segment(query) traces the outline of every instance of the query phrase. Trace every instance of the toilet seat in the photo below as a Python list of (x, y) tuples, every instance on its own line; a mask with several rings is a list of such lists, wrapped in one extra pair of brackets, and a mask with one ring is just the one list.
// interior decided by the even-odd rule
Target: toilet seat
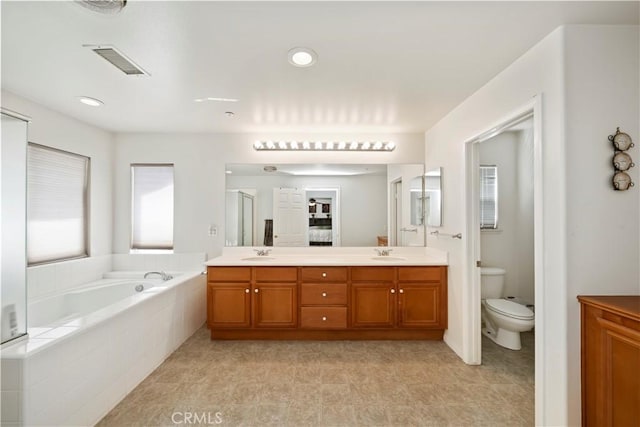
[(490, 310), (509, 317), (522, 320), (534, 320), (534, 313), (526, 307), (520, 304), (503, 299), (487, 299), (485, 301), (486, 307)]

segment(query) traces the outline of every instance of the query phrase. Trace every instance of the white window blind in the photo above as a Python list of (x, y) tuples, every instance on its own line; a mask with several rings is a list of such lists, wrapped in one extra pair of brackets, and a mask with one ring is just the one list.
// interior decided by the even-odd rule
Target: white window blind
[(173, 249), (174, 186), (174, 173), (172, 164), (131, 164), (132, 178), (132, 236), (131, 249)]
[(480, 166), (480, 225), (481, 229), (496, 229), (498, 220), (498, 187), (497, 166)]
[(88, 188), (90, 159), (87, 157), (35, 144), (29, 144), (28, 149), (27, 178), (27, 256), (29, 265), (79, 257), (88, 256)]

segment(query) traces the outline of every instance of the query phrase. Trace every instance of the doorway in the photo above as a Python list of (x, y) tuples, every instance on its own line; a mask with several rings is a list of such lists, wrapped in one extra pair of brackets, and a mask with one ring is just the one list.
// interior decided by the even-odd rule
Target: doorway
[(535, 416), (536, 420), (542, 420), (543, 384), (544, 361), (542, 355), (544, 340), (542, 335), (545, 310), (543, 287), (544, 273), (542, 269), (543, 252), (542, 193), (543, 178), (541, 140), (541, 98), (539, 94), (528, 103), (484, 132), (466, 141), (465, 146), (465, 201), (466, 231), (467, 238), (464, 242), (464, 267), (465, 285), (463, 289), (463, 308), (465, 312), (463, 332), (464, 336), (464, 359), (470, 364), (482, 364), (481, 303), (481, 283), (482, 245), (480, 219), (480, 144), (527, 120), (532, 120), (532, 158), (533, 204), (530, 208), (533, 213), (533, 288), (535, 309), (534, 330), (538, 332), (535, 341), (534, 348)]
[(340, 187), (307, 187), (305, 190), (308, 207), (307, 234), (308, 239), (307, 242), (309, 246), (341, 246), (340, 224), (341, 220), (340, 209)]

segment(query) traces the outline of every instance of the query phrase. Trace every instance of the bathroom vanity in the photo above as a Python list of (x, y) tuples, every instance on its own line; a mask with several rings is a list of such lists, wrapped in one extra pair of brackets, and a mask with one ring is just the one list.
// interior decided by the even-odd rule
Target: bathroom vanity
[(447, 253), (427, 248), (407, 248), (400, 254), (377, 256), (368, 248), (299, 248), (295, 252), (277, 248), (273, 255), (257, 256), (246, 250), (231, 250), (207, 263), (207, 320), (212, 339), (426, 339), (441, 340), (447, 325)]

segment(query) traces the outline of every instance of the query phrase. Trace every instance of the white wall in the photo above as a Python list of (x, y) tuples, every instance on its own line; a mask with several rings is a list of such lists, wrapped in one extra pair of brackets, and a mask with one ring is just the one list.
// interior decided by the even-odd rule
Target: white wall
[[(467, 221), (465, 207), (465, 141), (492, 128), (529, 103), (535, 95), (541, 96), (541, 156), (543, 180), (541, 212), (543, 245), (541, 255), (543, 288), (536, 292), (536, 337), (544, 350), (536, 355), (536, 378), (543, 381), (536, 386), (537, 425), (580, 425), (579, 325), (578, 306), (575, 298), (578, 293), (637, 293), (640, 280), (638, 273), (638, 227), (639, 209), (637, 188), (623, 194), (614, 192), (610, 186), (611, 154), (606, 137), (620, 126), (638, 139), (638, 26), (570, 26), (557, 29), (460, 105), (426, 133), (425, 155), (427, 170), (436, 166), (444, 166), (444, 227), (454, 232), (463, 230)], [(464, 255), (466, 240), (430, 239), (427, 244), (449, 251), (449, 329), (445, 337), (450, 346), (466, 360), (470, 357), (469, 338), (463, 330), (470, 302), (466, 300)], [(637, 167), (633, 174), (637, 182)]]
[(532, 131), (507, 131), (481, 143), (479, 150), (481, 165), (496, 165), (498, 169), (498, 230), (482, 230), (481, 235), (481, 255), (482, 265), (486, 267), (500, 267), (506, 269), (504, 296), (518, 296), (533, 304), (534, 294), (533, 188), (533, 162)]
[[(139, 162), (174, 162), (175, 176), (174, 248), (176, 252), (206, 252), (209, 257), (220, 255), (224, 246), (225, 212), (225, 163), (256, 163), (261, 164), (290, 163), (410, 163), (424, 157), (423, 137), (419, 134), (351, 135), (340, 134), (304, 135), (199, 134), (117, 134), (116, 138), (115, 177), (114, 253), (125, 253), (129, 252), (130, 220), (130, 187), (129, 164)], [(346, 152), (256, 152), (251, 146), (256, 139), (291, 140), (393, 140), (398, 146), (393, 152), (378, 153)], [(210, 224), (216, 225), (220, 232), (214, 237), (207, 235)], [(369, 231), (375, 237), (374, 231)]]
[(28, 130), (28, 141), (68, 151), (90, 157), (91, 161), (90, 226), (90, 256), (110, 255), (112, 247), (112, 215), (113, 201), (112, 196), (113, 134), (76, 120), (51, 110), (6, 91), (2, 91), (2, 106), (9, 109), (31, 117)]
[(55, 263), (27, 268), (27, 299), (32, 300), (69, 289), (101, 278), (103, 273), (111, 270), (111, 261), (113, 226), (113, 135), (110, 133), (56, 112), (6, 91), (2, 91), (1, 106), (31, 117), (28, 129), (28, 141), (80, 154), (91, 158), (90, 189), (90, 233), (89, 258)]
[(565, 139), (566, 143), (567, 251), (567, 333), (569, 350), (567, 364), (567, 376), (576, 380), (569, 382), (569, 423), (578, 424), (580, 419), (580, 368), (579, 360), (580, 344), (579, 305), (575, 297), (581, 294), (640, 294), (639, 265), (637, 261), (640, 254), (638, 236), (640, 224), (639, 201), (639, 166), (628, 171), (637, 186), (626, 192), (613, 191), (611, 183), (613, 150), (607, 136), (615, 133), (617, 125), (637, 143), (629, 152), (636, 164), (640, 164), (639, 86), (639, 56), (640, 40), (638, 27), (600, 27), (577, 26), (566, 29), (566, 118)]

